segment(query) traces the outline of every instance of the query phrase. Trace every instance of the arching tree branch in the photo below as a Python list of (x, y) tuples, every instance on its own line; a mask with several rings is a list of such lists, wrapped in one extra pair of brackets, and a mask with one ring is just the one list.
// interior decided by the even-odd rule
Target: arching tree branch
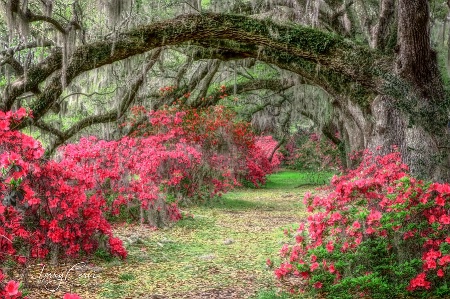
[[(81, 73), (166, 45), (182, 44), (188, 41), (204, 41), (209, 39), (235, 41), (222, 44), (223, 49), (237, 57), (253, 57), (295, 72), (312, 80), (326, 89), (347, 88), (355, 89), (365, 97), (380, 88), (381, 80), (373, 71), (392, 67), (387, 59), (364, 47), (357, 46), (337, 36), (306, 27), (297, 26), (293, 27), (278, 25), (266, 20), (255, 20), (250, 17), (209, 13), (207, 14), (186, 15), (176, 19), (156, 23), (141, 27), (119, 34), (115, 40), (111, 39), (95, 42), (78, 47), (70, 58), (66, 73), (66, 82), (69, 83)], [(42, 93), (32, 106), (36, 120), (43, 116), (59, 97), (63, 89), (61, 82), (61, 52), (49, 56), (46, 61), (27, 73), (26, 79), (20, 78), (9, 86), (2, 108), (8, 109), (16, 97), (31, 87), (44, 81), (51, 73), (57, 70)], [(207, 47), (215, 47), (210, 42)], [(236, 44), (242, 47), (236, 49)]]

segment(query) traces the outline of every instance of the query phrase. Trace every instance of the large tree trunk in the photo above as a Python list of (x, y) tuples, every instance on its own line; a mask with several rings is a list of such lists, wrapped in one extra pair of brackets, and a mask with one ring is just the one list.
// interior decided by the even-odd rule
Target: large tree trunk
[(431, 49), (429, 23), (429, 9), (427, 0), (399, 0), (398, 7), (398, 41), (395, 71), (408, 85), (403, 88), (408, 92), (400, 98), (394, 98), (387, 96), (377, 96), (370, 107), (375, 120), (369, 147), (374, 149), (382, 145), (385, 152), (393, 145), (398, 145), (405, 163), (409, 165), (413, 174), (420, 177), (431, 178), (438, 180), (450, 180), (447, 152), (442, 150), (448, 137), (446, 129), (447, 113), (443, 107), (444, 99), (443, 86), (437, 64), (435, 52)]
[(427, 101), (433, 98), (443, 100), (443, 87), (437, 63), (435, 51), (432, 50), (430, 36), (430, 16), (428, 0), (399, 0), (398, 7), (398, 16), (399, 20), (398, 31), (398, 48), (399, 50), (397, 58), (396, 71), (400, 76), (412, 85), (422, 98)]

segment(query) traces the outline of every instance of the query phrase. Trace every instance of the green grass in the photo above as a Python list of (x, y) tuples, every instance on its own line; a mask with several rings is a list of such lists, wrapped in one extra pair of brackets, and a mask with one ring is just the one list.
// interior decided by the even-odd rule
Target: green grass
[(263, 291), (259, 291), (252, 299), (288, 299), (292, 298), (292, 296), (286, 293), (280, 293), (276, 290), (261, 290)]
[(259, 209), (267, 207), (267, 203), (262, 203), (246, 200), (238, 199), (246, 192), (238, 192), (238, 191), (230, 194), (226, 194), (225, 196), (205, 205), (207, 207), (214, 209), (240, 210), (244, 210)]
[(264, 188), (269, 189), (289, 189), (296, 188), (304, 186), (317, 186), (321, 185), (328, 184), (334, 174), (333, 172), (301, 172), (288, 170), (284, 170), (286, 171), (279, 172), (268, 177), (267, 182)]
[(127, 291), (122, 285), (118, 284), (110, 283), (109, 282), (104, 284), (102, 293), (101, 294), (102, 298), (115, 299), (125, 298), (124, 296), (126, 295)]
[(119, 277), (121, 280), (128, 281), (135, 279), (135, 275), (131, 273), (122, 273), (124, 274), (120, 274)]

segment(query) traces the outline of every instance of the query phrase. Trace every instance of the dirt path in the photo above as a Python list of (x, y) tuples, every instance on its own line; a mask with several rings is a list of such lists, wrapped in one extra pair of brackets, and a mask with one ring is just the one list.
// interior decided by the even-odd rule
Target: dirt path
[[(272, 176), (265, 189), (243, 189), (225, 195), (221, 201), (208, 206), (194, 207), (185, 210), (194, 216), (183, 219), (171, 228), (155, 231), (133, 225), (125, 225), (117, 228), (116, 232), (125, 242), (129, 255), (125, 262), (116, 260), (97, 262), (93, 265), (88, 265), (79, 273), (85, 273), (84, 277), (64, 282), (59, 290), (53, 293), (56, 298), (61, 298), (60, 294), (68, 289), (79, 294), (84, 298), (248, 298), (252, 298), (257, 291), (274, 286), (273, 271), (267, 268), (266, 263), (267, 257), (275, 261), (283, 242), (291, 241), (282, 234), (285, 228), (297, 228), (299, 220), (304, 216), (301, 200), (305, 192), (312, 189), (311, 187), (298, 187), (299, 181), (296, 173), (284, 172)], [(93, 273), (97, 274), (95, 278), (91, 278)], [(90, 277), (86, 277), (86, 273), (91, 273)], [(34, 298), (52, 298), (47, 296)]]

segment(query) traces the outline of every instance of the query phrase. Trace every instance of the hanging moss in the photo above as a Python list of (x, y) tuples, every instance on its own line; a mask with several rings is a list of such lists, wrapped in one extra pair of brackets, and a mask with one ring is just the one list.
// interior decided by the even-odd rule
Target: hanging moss
[[(243, 16), (216, 14), (209, 14), (183, 16), (174, 20), (155, 23), (130, 30), (111, 39), (84, 45), (75, 50), (66, 71), (67, 83), (83, 72), (130, 57), (134, 55), (144, 53), (154, 48), (169, 45), (178, 45), (189, 41), (193, 41), (206, 47), (214, 47), (216, 43), (223, 49), (238, 58), (253, 57), (300, 74), (315, 84), (320, 86), (332, 94), (348, 94), (357, 103), (367, 106), (376, 89), (376, 75), (372, 70), (378, 67), (378, 60), (382, 61), (383, 57), (379, 54), (344, 40), (340, 37), (315, 29), (299, 26), (293, 27), (278, 25), (268, 20), (262, 21)], [(62, 90), (60, 86), (51, 85), (43, 95), (51, 98), (58, 97)], [(44, 99), (43, 103), (49, 103), (53, 99)], [(46, 110), (43, 104), (42, 111)]]

